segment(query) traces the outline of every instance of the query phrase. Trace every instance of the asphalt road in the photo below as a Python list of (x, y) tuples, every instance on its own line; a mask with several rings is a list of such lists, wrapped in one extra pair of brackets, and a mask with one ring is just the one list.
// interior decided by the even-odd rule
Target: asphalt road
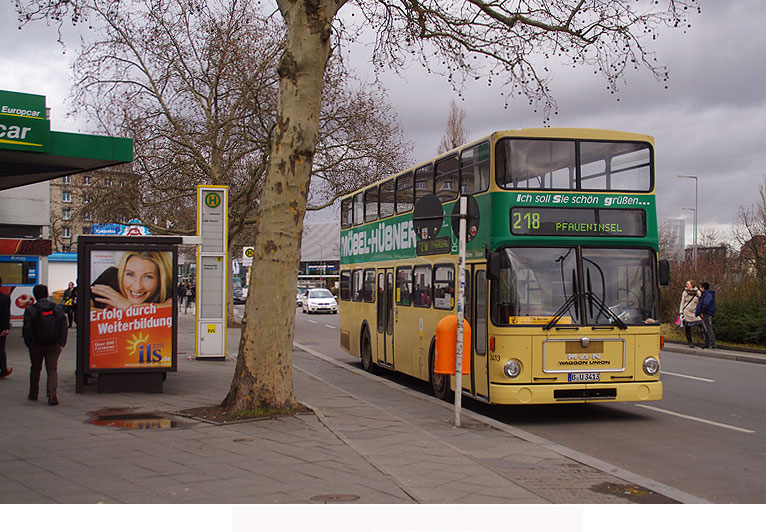
[[(766, 398), (763, 385), (766, 380), (766, 365), (754, 364), (662, 352), (664, 395), (663, 401), (639, 404), (626, 403), (508, 407), (489, 406), (464, 398), (463, 406), (604, 461), (714, 502), (727, 503), (764, 503), (766, 499)], [(339, 348), (338, 315), (305, 315), (297, 308), (295, 341), (313, 348), (342, 362), (358, 366), (360, 361)], [(388, 377), (426, 393), (426, 384), (405, 376), (389, 373)]]

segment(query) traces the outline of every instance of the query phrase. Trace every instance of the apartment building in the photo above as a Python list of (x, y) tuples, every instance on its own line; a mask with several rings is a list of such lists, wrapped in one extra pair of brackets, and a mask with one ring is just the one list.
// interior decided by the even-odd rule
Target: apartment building
[(53, 242), (53, 252), (75, 252), (77, 245), (77, 236), (91, 234), (93, 223), (126, 223), (128, 219), (127, 213), (103, 208), (103, 205), (98, 205), (99, 199), (106, 191), (121, 186), (127, 170), (110, 168), (69, 176), (60, 177), (50, 180), (50, 214), (49, 237)]

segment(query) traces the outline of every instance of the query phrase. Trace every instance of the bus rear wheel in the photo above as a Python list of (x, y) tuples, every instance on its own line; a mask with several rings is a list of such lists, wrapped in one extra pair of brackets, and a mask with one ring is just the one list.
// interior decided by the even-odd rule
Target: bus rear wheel
[(372, 355), (371, 342), (369, 332), (365, 327), (362, 338), (361, 349), (361, 355), (362, 367), (366, 372), (374, 373), (375, 365), (372, 360)]
[(431, 392), (437, 399), (449, 401), (451, 396), (450, 381), (450, 375), (434, 373), (435, 351), (433, 344), (429, 358), (429, 383)]

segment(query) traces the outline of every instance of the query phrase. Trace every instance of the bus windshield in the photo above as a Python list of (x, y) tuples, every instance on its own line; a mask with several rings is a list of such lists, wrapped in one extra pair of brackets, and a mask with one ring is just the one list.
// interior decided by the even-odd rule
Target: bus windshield
[(560, 316), (558, 323), (578, 325), (619, 325), (656, 324), (657, 305), (652, 252), (646, 249), (582, 248), (574, 247), (530, 248), (505, 248), (499, 277), (493, 288), (492, 320), (499, 325), (544, 325), (554, 316)]

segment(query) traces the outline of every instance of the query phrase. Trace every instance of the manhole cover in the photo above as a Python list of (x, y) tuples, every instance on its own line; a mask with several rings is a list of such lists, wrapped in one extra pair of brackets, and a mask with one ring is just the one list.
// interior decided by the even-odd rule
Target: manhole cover
[(311, 497), (310, 501), (325, 503), (330, 503), (351, 502), (359, 499), (359, 496), (351, 494), (324, 494)]
[(118, 409), (106, 409), (89, 413), (89, 424), (100, 426), (108, 426), (139, 430), (165, 429), (177, 427), (178, 422), (163, 414), (151, 412), (131, 412), (130, 409)]

